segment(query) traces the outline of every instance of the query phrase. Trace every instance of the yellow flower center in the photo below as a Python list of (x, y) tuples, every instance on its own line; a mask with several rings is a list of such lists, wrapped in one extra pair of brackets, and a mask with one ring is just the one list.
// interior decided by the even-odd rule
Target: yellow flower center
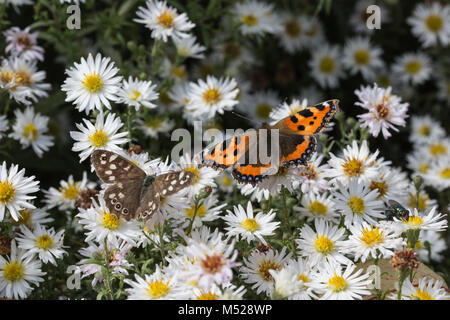
[(324, 57), (320, 62), (320, 70), (324, 73), (332, 73), (335, 69), (335, 62), (333, 58), (329, 57)]
[(77, 199), (80, 190), (76, 182), (72, 184), (70, 182), (67, 187), (60, 187), (61, 194), (63, 198), (70, 200), (74, 200)]
[(209, 291), (207, 292), (202, 294), (198, 296), (196, 300), (217, 300), (220, 298), (217, 295)]
[(380, 231), (377, 226), (374, 230), (372, 225), (369, 230), (369, 228), (364, 228), (363, 231), (362, 235), (359, 239), (364, 242), (367, 246), (371, 247), (384, 241), (384, 238), (383, 231)]
[(224, 176), (222, 180), (222, 182), (225, 186), (229, 186), (232, 185), (232, 181), (229, 177), (225, 176)]
[(430, 126), (424, 125), (420, 127), (418, 131), (419, 133), (420, 134), (424, 136), (429, 136), (431, 132), (430, 128), (428, 127)]
[(187, 171), (191, 172), (195, 174), (195, 177), (192, 183), (192, 185), (195, 185), (198, 181), (200, 178), (200, 172), (197, 167), (196, 169), (193, 164), (191, 167), (185, 169), (185, 171)]
[(33, 123), (32, 122), (30, 123), (24, 127), (23, 132), (23, 136), (33, 141), (35, 141), (38, 135), (38, 133), (37, 129)]
[(308, 275), (302, 274), (298, 274), (298, 280), (304, 281), (302, 282), (305, 283), (309, 281), (308, 277), (306, 276)]
[(420, 300), (436, 300), (426, 291), (422, 291), (419, 287), (417, 291), (413, 296), (414, 297), (416, 297)]
[(83, 82), (82, 83), (87, 90), (92, 93), (94, 93), (98, 92), (102, 89), (103, 83), (101, 77), (94, 72), (92, 75), (85, 75), (85, 78)]
[(154, 281), (148, 284), (147, 293), (154, 299), (158, 299), (167, 295), (167, 294), (170, 290), (169, 281), (164, 282), (162, 280), (158, 281)]
[(360, 176), (364, 171), (364, 166), (363, 162), (357, 159), (347, 159), (347, 160), (343, 166), (343, 170), (345, 174), (349, 177)]
[(354, 58), (357, 64), (361, 65), (365, 65), (369, 63), (370, 59), (370, 53), (365, 49), (359, 49), (354, 52)]
[[(426, 209), (429, 198), (428, 196), (421, 194), (419, 194), (418, 207), (418, 211), (422, 211)], [(417, 198), (416, 194), (412, 195), (411, 193), (408, 198), (409, 206), (415, 208), (417, 204), (416, 203)]]
[(450, 167), (446, 167), (448, 168), (443, 169), (439, 174), (441, 178), (446, 179), (450, 179)]
[(309, 209), (312, 214), (315, 215), (323, 216), (326, 214), (327, 210), (327, 206), (320, 202), (316, 200), (309, 205)]
[(172, 100), (167, 93), (168, 92), (162, 92), (164, 93), (160, 93), (159, 97), (159, 101), (163, 103), (164, 105), (168, 105), (172, 103), (173, 102)]
[(100, 129), (98, 130), (90, 136), (89, 135), (89, 139), (91, 142), (92, 146), (98, 148), (106, 146), (107, 143), (109, 139), (108, 135), (104, 133), (102, 129)]
[(30, 86), (32, 82), (31, 78), (29, 74), (23, 71), (18, 71), (20, 72), (15, 73), (15, 87), (24, 86)]
[(273, 278), (269, 271), (270, 270), (279, 270), (281, 267), (281, 265), (277, 263), (272, 259), (267, 259), (263, 258), (263, 260), (258, 263), (258, 273), (267, 281), (273, 281)]
[(390, 86), (391, 82), (389, 77), (386, 75), (381, 75), (377, 78), (377, 82), (381, 85), (379, 86), (386, 87)]
[(427, 173), (429, 167), (428, 164), (422, 163), (421, 165), (420, 163), (419, 170), (422, 173)]
[(331, 240), (327, 237), (323, 235), (320, 236), (316, 235), (316, 240), (314, 244), (315, 247), (317, 251), (325, 255), (331, 253), (334, 249), (334, 241)]
[(256, 220), (251, 218), (246, 218), (241, 224), (242, 228), (253, 233), (254, 232), (260, 229), (260, 227)]
[(384, 102), (382, 103), (377, 105), (376, 108), (377, 113), (376, 118), (379, 119), (385, 119), (389, 118), (390, 112), (390, 106), (388, 103)]
[(380, 199), (384, 197), (387, 193), (389, 188), (385, 181), (372, 181), (369, 186), (370, 190), (378, 190), (379, 196), (376, 198)]
[(256, 16), (250, 14), (250, 15), (243, 16), (241, 19), (241, 22), (249, 26), (253, 26), (257, 24), (258, 22), (258, 20)]
[(406, 72), (412, 74), (414, 74), (420, 71), (422, 66), (420, 62), (418, 61), (411, 61), (407, 63), (406, 62), (405, 68)]
[(115, 215), (110, 213), (106, 213), (106, 211), (103, 215), (103, 226), (108, 229), (113, 230), (117, 229), (119, 226), (120, 221), (118, 217)]
[(161, 15), (157, 17), (157, 20), (158, 24), (167, 29), (170, 28), (174, 27), (174, 17), (170, 11), (169, 10), (165, 10)]
[(220, 101), (221, 97), (221, 93), (215, 88), (214, 88), (206, 90), (203, 94), (203, 98), (204, 102), (210, 105), (212, 104), (216, 104)]
[(365, 204), (363, 199), (356, 196), (352, 196), (349, 201), (348, 204), (353, 214), (363, 214), (365, 209)]
[(0, 181), (0, 203), (6, 204), (7, 203), (14, 198), (15, 193), (16, 191), (11, 182), (5, 181), (4, 182)]
[(22, 46), (27, 50), (33, 46), (34, 42), (30, 39), (28, 35), (25, 34), (20, 36), (17, 39), (17, 43)]
[(4, 266), (3, 273), (3, 277), (10, 282), (14, 282), (18, 281), (23, 278), (24, 272), (24, 265), (17, 261), (13, 261), (13, 262), (8, 263)]
[(129, 99), (133, 101), (136, 101), (141, 95), (141, 93), (139, 91), (135, 90), (134, 90), (130, 93), (129, 94)]
[[(202, 205), (200, 205), (197, 209), (196, 217), (204, 217), (205, 213), (206, 215), (207, 210), (206, 206)], [(194, 205), (189, 208), (185, 209), (186, 216), (190, 218), (193, 218), (195, 210), (195, 205)]]
[(285, 23), (285, 31), (288, 36), (292, 38), (295, 38), (299, 36), (301, 31), (301, 25), (298, 24), (297, 21), (287, 21), (289, 22)]
[(187, 73), (185, 68), (181, 67), (177, 67), (172, 70), (173, 75), (174, 75), (180, 79), (183, 79), (187, 77)]
[(431, 15), (430, 15), (426, 18), (425, 23), (428, 29), (431, 31), (436, 33), (443, 29), (443, 21), (440, 15), (433, 14)]
[(342, 276), (338, 276), (335, 272), (335, 274), (333, 277), (329, 279), (328, 284), (329, 288), (334, 292), (340, 292), (346, 289), (347, 285), (346, 281), (345, 280)]
[(422, 224), (423, 223), (423, 219), (418, 216), (411, 216), (407, 219), (409, 220), (405, 223), (411, 226), (418, 226)]
[(54, 242), (52, 238), (48, 235), (47, 234), (39, 236), (36, 240), (36, 245), (37, 247), (42, 249), (47, 250), (52, 247)]
[(269, 117), (270, 113), (272, 110), (272, 106), (266, 103), (262, 103), (256, 106), (256, 113), (258, 116), (259, 117), (263, 119), (267, 119)]
[(145, 125), (146, 125), (147, 128), (154, 129), (158, 129), (162, 126), (163, 122), (160, 119), (156, 118), (152, 118), (147, 121)]
[(19, 210), (20, 215), (19, 220), (16, 222), (19, 224), (25, 225), (30, 227), (31, 226), (31, 222), (32, 212), (30, 209)]
[(433, 156), (435, 156), (442, 155), (447, 153), (447, 149), (444, 145), (437, 143), (439, 144), (431, 144), (430, 147), (430, 151)]

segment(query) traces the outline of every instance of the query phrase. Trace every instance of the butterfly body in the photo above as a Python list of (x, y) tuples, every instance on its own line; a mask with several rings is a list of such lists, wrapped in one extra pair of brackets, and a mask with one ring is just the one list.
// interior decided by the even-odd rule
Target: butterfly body
[[(339, 109), (338, 100), (330, 100), (302, 110), (271, 125), (264, 123), (259, 130), (252, 129), (239, 136), (235, 136), (211, 147), (207, 147), (201, 154), (202, 165), (209, 166), (217, 170), (232, 168), (232, 175), (238, 182), (255, 184), (272, 175), (277, 173), (280, 167), (288, 167), (302, 165), (306, 165), (317, 147), (317, 141), (315, 135), (323, 131), (331, 119)], [(258, 157), (262, 148), (270, 155), (270, 162), (264, 161)]]
[(115, 153), (105, 150), (95, 150), (91, 157), (91, 161), (99, 178), (105, 183), (112, 185), (107, 187), (104, 194), (104, 198), (107, 208), (114, 214), (127, 220), (134, 218), (140, 218), (147, 221), (159, 208), (160, 198), (171, 195), (190, 185), (196, 175), (185, 170), (171, 172), (155, 176), (148, 175), (134, 163)]

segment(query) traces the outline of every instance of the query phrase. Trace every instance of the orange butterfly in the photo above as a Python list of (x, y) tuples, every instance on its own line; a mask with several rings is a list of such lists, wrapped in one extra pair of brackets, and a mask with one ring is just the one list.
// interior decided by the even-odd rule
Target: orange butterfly
[[(221, 170), (232, 167), (232, 175), (238, 182), (254, 184), (269, 176), (278, 172), (279, 164), (284, 167), (306, 165), (316, 149), (317, 141), (314, 135), (323, 131), (331, 119), (339, 110), (338, 104), (339, 100), (334, 99), (304, 109), (288, 117), (282, 119), (272, 126), (264, 123), (259, 130), (248, 131), (241, 135), (233, 137), (204, 150), (201, 154), (201, 165), (210, 166), (217, 170)], [(270, 146), (272, 129), (278, 129), (279, 134), (278, 147), (278, 161), (263, 163), (259, 158), (255, 161), (251, 161), (255, 156), (262, 143), (266, 143), (266, 149), (269, 154), (272, 146)], [(267, 134), (262, 135), (262, 129), (267, 129)]]

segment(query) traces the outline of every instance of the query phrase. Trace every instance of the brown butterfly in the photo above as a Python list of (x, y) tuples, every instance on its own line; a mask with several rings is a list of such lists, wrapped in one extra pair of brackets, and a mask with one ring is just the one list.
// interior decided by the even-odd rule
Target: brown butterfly
[(167, 173), (156, 176), (148, 175), (141, 169), (132, 162), (113, 152), (97, 149), (91, 156), (91, 162), (95, 169), (97, 175), (105, 184), (113, 184), (107, 188), (104, 194), (104, 198), (107, 208), (118, 217), (122, 217), (127, 220), (135, 218), (140, 218), (146, 221), (159, 209), (160, 202), (160, 198), (171, 195), (190, 185), (194, 181), (195, 174), (191, 172), (182, 170)]

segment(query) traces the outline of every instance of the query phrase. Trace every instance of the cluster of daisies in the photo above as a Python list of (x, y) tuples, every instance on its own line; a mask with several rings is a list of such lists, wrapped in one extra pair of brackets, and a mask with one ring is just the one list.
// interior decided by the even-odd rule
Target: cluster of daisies
[[(0, 297), (26, 299), (45, 280), (50, 279), (49, 267), (57, 266), (67, 258), (76, 256), (77, 273), (98, 297), (136, 299), (243, 299), (247, 298), (304, 300), (317, 299), (367, 299), (380, 296), (369, 271), (360, 265), (397, 258), (397, 252), (411, 248), (422, 263), (441, 262), (448, 247), (442, 233), (447, 229), (447, 217), (425, 190), (424, 185), (440, 192), (450, 187), (450, 141), (438, 120), (410, 115), (410, 104), (403, 101), (415, 88), (436, 76), (437, 98), (444, 103), (450, 101), (449, 78), (441, 70), (435, 49), (450, 44), (450, 6), (436, 2), (417, 5), (407, 21), (411, 32), (421, 44), (422, 50), (397, 56), (389, 67), (383, 59), (383, 48), (374, 44), (371, 35), (377, 31), (366, 28), (366, 9), (372, 1), (358, 0), (349, 21), (355, 34), (342, 45), (327, 42), (324, 25), (317, 16), (280, 12), (273, 3), (253, 0), (235, 2), (219, 24), (224, 28), (234, 24), (236, 34), (214, 38), (208, 48), (199, 43), (194, 33), (196, 26), (189, 17), (164, 1), (148, 0), (138, 7), (132, 23), (142, 24), (155, 49), (164, 48), (160, 63), (155, 59), (155, 77), (125, 75), (112, 58), (98, 53), (90, 53), (66, 69), (64, 82), (58, 87), (82, 118), (69, 133), (73, 153), (89, 170), (63, 178), (57, 186), (41, 189), (37, 180), (16, 164), (2, 161), (0, 172)], [(364, 139), (351, 136), (337, 153), (317, 151), (306, 166), (283, 168), (257, 185), (236, 183), (228, 172), (219, 172), (201, 165), (195, 156), (186, 154), (178, 161), (143, 151), (139, 144), (165, 137), (181, 122), (188, 127), (199, 121), (205, 128), (221, 126), (217, 120), (228, 111), (236, 110), (255, 120), (273, 124), (325, 99), (323, 91), (339, 87), (343, 79), (358, 76), (364, 84), (353, 92), (354, 110), (364, 111), (357, 116), (358, 130), (376, 138), (381, 134), (385, 140), (410, 123), (413, 151), (406, 159), (412, 175), (396, 167)], [(40, 158), (56, 144), (49, 127), (50, 118), (35, 111), (36, 102), (50, 94), (50, 84), (45, 83), (46, 73), (37, 67), (45, 59), (44, 49), (38, 44), (39, 31), (13, 27), (3, 32), (6, 45), (0, 71), (0, 88), (9, 98), (4, 115), (0, 115), (0, 140), (9, 138), (18, 141), (22, 149), (29, 148)], [(150, 176), (178, 170), (191, 171), (195, 176), (193, 183), (176, 194), (161, 198), (158, 211), (147, 221), (120, 219), (108, 209), (103, 196), (109, 185), (98, 181), (88, 160), (95, 149), (113, 151), (133, 163)], [(306, 64), (315, 83), (284, 102), (273, 89), (254, 89), (246, 71), (259, 63), (251, 48), (265, 37), (272, 37), (288, 55), (310, 53)], [(407, 277), (397, 284), (399, 295), (386, 295), (394, 299), (450, 299), (445, 283), (432, 277)], [(386, 217), (392, 199), (398, 202), (409, 212), (408, 217)], [(390, 8), (381, 3), (384, 27), (392, 22)], [(55, 231), (53, 212), (62, 215), (66, 226)], [(329, 124), (324, 135), (345, 124), (343, 119)], [(34, 4), (33, 0), (8, 0), (15, 7)], [(76, 252), (67, 246), (66, 234), (70, 234), (71, 242), (83, 244)], [(85, 1), (59, 0), (82, 5)]]

